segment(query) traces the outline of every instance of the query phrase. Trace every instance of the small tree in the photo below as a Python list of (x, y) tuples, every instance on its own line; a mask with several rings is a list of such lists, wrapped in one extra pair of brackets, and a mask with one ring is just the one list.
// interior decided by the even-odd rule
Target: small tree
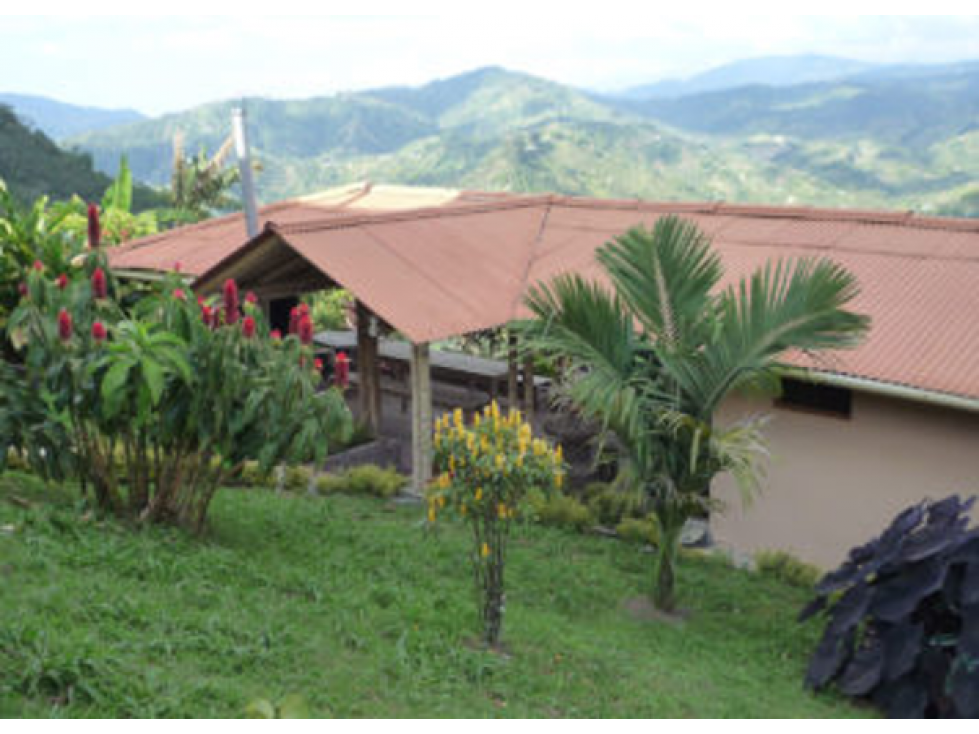
[(522, 421), (519, 411), (512, 410), (504, 418), (495, 401), (481, 414), (477, 414), (469, 427), (465, 425), (461, 409), (457, 409), (451, 418), (447, 415), (436, 422), (434, 438), (434, 461), (438, 475), (429, 491), (428, 520), (433, 523), (442, 510), (452, 511), (470, 526), (473, 541), (471, 560), (477, 592), (485, 643), (493, 646), (498, 645), (502, 631), (504, 610), (504, 576), (507, 547), (511, 526), (524, 510), (529, 495), (535, 492), (548, 493), (563, 486), (565, 470), (560, 447), (554, 449), (543, 439), (533, 439), (531, 424)]
[(858, 291), (854, 277), (829, 260), (770, 263), (735, 285), (721, 289), (722, 262), (706, 237), (692, 224), (672, 216), (659, 219), (651, 231), (636, 227), (600, 248), (595, 255), (611, 287), (568, 274), (532, 289), (526, 303), (536, 318), (520, 325), (534, 353), (560, 358), (567, 367), (568, 399), (584, 416), (597, 420), (620, 440), (629, 466), (660, 526), (661, 542), (654, 567), (653, 602), (667, 612), (675, 607), (675, 563), (683, 527), (689, 517), (708, 511), (710, 481), (721, 472), (732, 472), (747, 495), (755, 488), (763, 455), (762, 418), (727, 427), (715, 426), (714, 415), (724, 398), (741, 389), (778, 387), (778, 360), (791, 350), (812, 353), (855, 346), (867, 328), (867, 318), (846, 310)]

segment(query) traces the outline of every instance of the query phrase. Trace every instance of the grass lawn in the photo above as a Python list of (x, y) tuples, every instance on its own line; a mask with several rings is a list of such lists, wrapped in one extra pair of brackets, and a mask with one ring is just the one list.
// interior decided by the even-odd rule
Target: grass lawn
[(693, 612), (683, 625), (635, 620), (622, 605), (646, 590), (651, 559), (634, 545), (540, 528), (521, 529), (511, 545), (505, 630), (509, 656), (480, 650), (472, 641), (478, 631), (464, 528), (450, 524), (426, 533), (421, 508), (397, 506), (370, 498), (276, 496), (265, 491), (225, 491), (216, 498), (209, 535), (201, 540), (171, 529), (133, 530), (118, 523), (83, 517), (71, 492), (46, 488), (27, 476), (12, 474), (0, 479), (0, 717), (87, 716), (190, 717), (239, 716), (250, 701), (301, 695), (312, 715), (347, 717), (441, 716), (710, 717), (747, 716), (783, 717), (858, 716), (871, 713), (830, 695), (814, 696), (801, 688), (806, 661), (818, 633), (817, 625), (800, 626), (793, 620), (807, 593), (708, 559), (686, 558), (680, 568), (680, 604)]

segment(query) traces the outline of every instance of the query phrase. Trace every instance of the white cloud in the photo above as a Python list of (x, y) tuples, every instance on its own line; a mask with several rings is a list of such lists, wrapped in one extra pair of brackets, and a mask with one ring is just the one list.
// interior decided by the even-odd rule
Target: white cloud
[(0, 28), (0, 68), (18, 69), (17, 78), (6, 81), (23, 91), (63, 95), (67, 89), (72, 101), (109, 106), (127, 105), (155, 112), (243, 94), (294, 97), (393, 84), (416, 84), (484, 65), (500, 65), (581, 86), (606, 88), (692, 74), (734, 59), (767, 54), (822, 53), (885, 61), (938, 61), (979, 56), (979, 17), (809, 17), (775, 13), (753, 15), (740, 4), (737, 12), (705, 12), (697, 3), (684, 5), (687, 12), (665, 14), (650, 3), (640, 6), (605, 0), (600, 13), (566, 3), (541, 5), (524, 0), (473, 11), (471, 5), (458, 4), (427, 14), (281, 17), (227, 16), (53, 18), (42, 20), (6, 19)]

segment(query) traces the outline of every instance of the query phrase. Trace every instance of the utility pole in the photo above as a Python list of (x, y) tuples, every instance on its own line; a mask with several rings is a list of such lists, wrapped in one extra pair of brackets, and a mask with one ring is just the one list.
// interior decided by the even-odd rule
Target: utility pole
[(247, 234), (250, 239), (254, 237), (259, 233), (257, 207), (247, 135), (246, 124), (246, 114), (243, 106), (233, 108), (232, 114), (232, 130), (239, 167)]

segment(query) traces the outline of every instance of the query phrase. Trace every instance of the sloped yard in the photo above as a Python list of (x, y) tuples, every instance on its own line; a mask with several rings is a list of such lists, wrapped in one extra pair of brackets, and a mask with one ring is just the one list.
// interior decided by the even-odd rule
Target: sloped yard
[(205, 540), (158, 528), (135, 531), (120, 524), (79, 515), (74, 495), (17, 474), (0, 479), (0, 716), (240, 716), (253, 700), (299, 696), (313, 716), (576, 716), (580, 717), (857, 716), (871, 713), (831, 696), (813, 696), (802, 689), (803, 672), (818, 629), (794, 622), (806, 592), (703, 558), (685, 558), (680, 569), (681, 606), (694, 611), (683, 624), (636, 620), (622, 605), (646, 590), (649, 559), (634, 545), (535, 527), (519, 530), (508, 567), (506, 637), (509, 656), (482, 651), (471, 641), (478, 631), (463, 529), (449, 524), (427, 532), (421, 508), (340, 496), (323, 499), (275, 495), (264, 491), (227, 491), (219, 495)]

